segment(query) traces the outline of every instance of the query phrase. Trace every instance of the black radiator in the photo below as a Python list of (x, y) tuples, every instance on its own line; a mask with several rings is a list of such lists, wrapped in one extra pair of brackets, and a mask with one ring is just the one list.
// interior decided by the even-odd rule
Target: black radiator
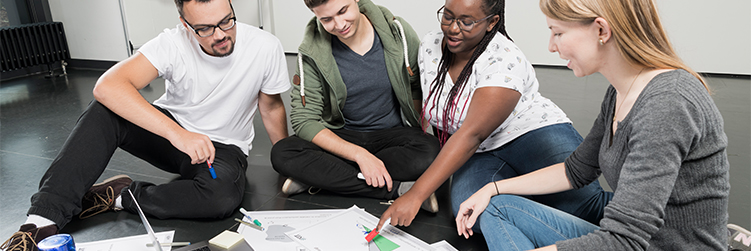
[(60, 62), (65, 72), (65, 60), (70, 60), (70, 54), (62, 22), (44, 22), (8, 27), (4, 27), (0, 29), (0, 67), (3, 72), (7, 72), (46, 64), (51, 75), (52, 72), (52, 64)]

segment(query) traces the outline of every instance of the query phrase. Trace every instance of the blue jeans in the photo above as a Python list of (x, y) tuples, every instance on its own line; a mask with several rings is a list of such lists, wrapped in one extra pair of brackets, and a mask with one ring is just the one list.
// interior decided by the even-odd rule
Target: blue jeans
[[(452, 208), (455, 215), (458, 210), (460, 204), (485, 185), (490, 182), (510, 178), (529, 173), (554, 164), (563, 162), (578, 146), (581, 142), (582, 138), (569, 122), (547, 126), (531, 131), (496, 149), (486, 152), (474, 154), (458, 171), (453, 174), (451, 189)], [(613, 196), (612, 192), (605, 192), (597, 181), (579, 189), (546, 195), (530, 196), (524, 197), (573, 215), (594, 224), (598, 224), (603, 215), (603, 209)], [(477, 223), (472, 230), (478, 232), (483, 232)]]
[(528, 250), (555, 244), (556, 241), (570, 239), (585, 235), (599, 229), (598, 226), (572, 215), (516, 195), (499, 195), (493, 197), (485, 211), (479, 217), (481, 227), (484, 231), (483, 235), (490, 250)]

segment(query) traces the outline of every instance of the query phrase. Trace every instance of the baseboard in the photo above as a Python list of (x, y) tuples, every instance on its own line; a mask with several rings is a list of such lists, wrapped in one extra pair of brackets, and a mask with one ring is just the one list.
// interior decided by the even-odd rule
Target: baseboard
[(92, 60), (86, 59), (69, 59), (67, 67), (71, 68), (80, 69), (86, 69), (105, 70), (109, 69), (117, 63), (117, 61)]
[[(704, 77), (710, 77), (727, 78), (746, 79), (751, 80), (751, 74), (738, 74), (722, 73), (700, 72), (698, 73)], [(538, 68), (559, 69), (568, 69), (568, 67), (567, 66), (555, 65), (548, 65), (534, 64), (533, 67)]]
[[(49, 74), (50, 70), (48, 65), (38, 65), (19, 69), (0, 73), (0, 81), (6, 81), (12, 79), (41, 74)], [(61, 65), (60, 61), (55, 63), (51, 64), (52, 70), (55, 71), (53, 74), (60, 74)]]
[(705, 77), (709, 77), (726, 78), (731, 78), (740, 79), (751, 80), (751, 75), (742, 74), (738, 74), (718, 73), (710, 73), (700, 72), (699, 74)]
[[(66, 61), (66, 69), (82, 69), (103, 70), (107, 70), (113, 66), (118, 62), (114, 61), (95, 60), (81, 59), (70, 59)], [(4, 81), (17, 78), (30, 76), (40, 74), (49, 74), (50, 70), (48, 65), (39, 65), (1, 73), (0, 75), (0, 80)], [(55, 74), (62, 74), (62, 69), (61, 62), (56, 62), (50, 65)]]

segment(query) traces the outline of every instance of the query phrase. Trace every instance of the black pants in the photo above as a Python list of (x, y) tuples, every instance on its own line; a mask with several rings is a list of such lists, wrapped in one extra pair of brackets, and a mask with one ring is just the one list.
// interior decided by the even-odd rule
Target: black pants
[[(180, 174), (180, 178), (165, 184), (157, 185), (146, 182), (134, 181), (129, 187), (133, 192), (145, 214), (159, 218), (222, 218), (231, 215), (241, 202), (244, 193), (247, 156), (236, 146), (214, 142), (216, 156), (213, 165), (217, 175), (217, 179), (212, 179), (206, 163), (192, 165), (189, 156), (175, 148), (168, 140), (145, 130), (120, 117), (98, 102), (94, 100), (82, 115), (54, 161), (41, 180), (39, 191), (32, 196), (28, 214), (36, 214), (52, 220), (60, 228), (64, 227), (73, 217), (81, 212), (81, 200), (86, 192), (102, 174), (114, 152), (118, 147), (134, 155), (167, 172)], [(123, 188), (121, 200), (126, 211), (138, 212), (128, 192)], [(169, 111), (155, 107), (174, 120)]]
[(340, 129), (331, 131), (344, 140), (363, 147), (382, 161), (394, 181), (394, 187), (390, 193), (386, 186), (379, 188), (370, 186), (363, 180), (358, 179), (357, 175), (360, 171), (357, 163), (341, 158), (326, 151), (311, 142), (300, 138), (296, 136), (292, 136), (278, 142), (273, 146), (271, 154), (272, 165), (277, 172), (308, 185), (341, 194), (349, 194), (381, 199), (393, 199), (397, 197), (396, 189), (401, 181), (415, 181), (428, 168), (440, 150), (438, 140), (434, 136), (423, 133), (420, 129), (411, 127), (398, 127), (389, 129), (370, 132), (362, 132)]

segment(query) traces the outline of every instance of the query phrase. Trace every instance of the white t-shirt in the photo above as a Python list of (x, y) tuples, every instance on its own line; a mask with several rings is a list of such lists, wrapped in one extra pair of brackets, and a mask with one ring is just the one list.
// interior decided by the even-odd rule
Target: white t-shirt
[(278, 94), (284, 92), (290, 88), (287, 66), (281, 43), (276, 37), (267, 32), (245, 24), (237, 23), (234, 53), (224, 57), (217, 57), (206, 54), (201, 48), (194, 35), (181, 24), (172, 29), (166, 29), (155, 38), (143, 45), (139, 50), (158, 71), (160, 77), (165, 78), (166, 92), (153, 103), (171, 112), (181, 126), (189, 131), (207, 135), (211, 140), (237, 146), (247, 155), (251, 148), (254, 136), (253, 119), (257, 109), (259, 91), (268, 94)]
[[(476, 152), (483, 152), (495, 149), (530, 131), (549, 125), (561, 123), (571, 123), (563, 111), (550, 100), (540, 95), (538, 91), (539, 85), (533, 68), (521, 51), (515, 44), (503, 35), (499, 33), (495, 35), (484, 52), (478, 57), (473, 66), (473, 72), (469, 77), (464, 89), (459, 95), (459, 99), (454, 117), (459, 119), (447, 128), (443, 128), (443, 110), (447, 103), (447, 98), (452, 85), (451, 74), (447, 74), (442, 92), (428, 100), (432, 82), (437, 77), (438, 65), (442, 56), (441, 46), (443, 37), (443, 33), (439, 31), (434, 31), (429, 33), (422, 39), (418, 56), (418, 62), (420, 69), (423, 99), (423, 103), (428, 105), (425, 109), (425, 117), (432, 126), (451, 134), (455, 133), (463, 123), (475, 89), (485, 87), (502, 87), (512, 89), (521, 93), (521, 98), (508, 118), (483, 141)], [(441, 96), (436, 108), (432, 105), (437, 95)]]

